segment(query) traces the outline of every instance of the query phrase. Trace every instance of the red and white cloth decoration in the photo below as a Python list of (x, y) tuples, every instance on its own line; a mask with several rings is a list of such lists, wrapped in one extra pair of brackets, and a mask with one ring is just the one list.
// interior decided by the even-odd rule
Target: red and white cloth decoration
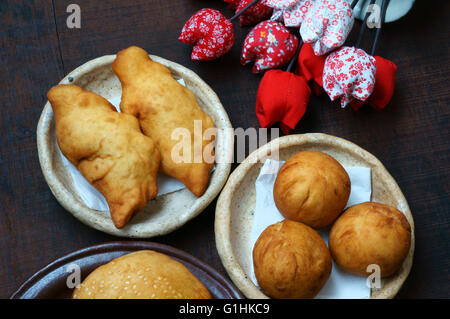
[(241, 58), (241, 64), (245, 65), (255, 60), (255, 63), (253, 69), (253, 73), (258, 73), (265, 70), (278, 67), (288, 63), (295, 53), (298, 45), (298, 39), (293, 35), (281, 24), (277, 22), (267, 20), (269, 21), (264, 21), (255, 26), (247, 36), (244, 42)]
[(286, 27), (299, 27), (303, 21), (307, 13), (313, 5), (316, 0), (264, 0), (266, 5), (274, 9), (271, 19), (275, 21), (283, 21)]
[[(264, 4), (264, 0), (261, 0), (246, 10), (243, 14), (239, 16), (239, 21), (241, 26), (253, 25), (261, 21), (266, 19), (272, 15), (273, 9)], [(237, 13), (246, 7), (252, 0), (225, 0), (225, 2), (229, 3), (231, 8), (236, 9), (235, 13)]]
[(187, 44), (194, 45), (191, 57), (192, 60), (213, 60), (227, 53), (232, 47), (234, 43), (234, 33), (232, 23), (219, 11), (212, 9), (202, 9), (193, 15), (185, 24), (179, 37), (180, 41)]
[(343, 45), (354, 24), (354, 16), (350, 4), (345, 0), (316, 0), (313, 6), (306, 14), (300, 28), (300, 33), (302, 38), (305, 43), (311, 43), (316, 55), (323, 55)]
[[(395, 85), (395, 78), (397, 67), (393, 62), (375, 55), (376, 65), (375, 86), (373, 91), (369, 98), (365, 102), (355, 99), (350, 104), (353, 109), (357, 110), (366, 103), (370, 104), (374, 108), (378, 110), (384, 109), (389, 103), (393, 97)], [(315, 93), (319, 96), (323, 91), (323, 72), (326, 59), (326, 55), (316, 56), (311, 48), (310, 44), (303, 44), (298, 59), (296, 74), (304, 76), (307, 81), (312, 83), (312, 87)]]
[[(375, 80), (376, 78), (375, 86), (374, 90), (369, 98), (366, 102), (371, 105), (374, 109), (379, 110), (384, 109), (391, 100), (394, 93), (395, 83), (395, 78), (397, 67), (393, 62), (383, 58), (379, 56), (375, 56), (377, 70)], [(350, 104), (353, 109), (357, 110), (364, 105), (364, 102), (354, 99)]]
[(376, 66), (376, 62), (375, 58), (369, 55), (363, 50), (353, 47), (344, 47), (331, 53), (326, 59), (323, 72), (323, 87), (329, 96), (333, 101), (340, 97), (341, 99), (341, 106), (344, 107), (355, 99), (362, 101), (366, 101), (372, 93), (375, 86)]

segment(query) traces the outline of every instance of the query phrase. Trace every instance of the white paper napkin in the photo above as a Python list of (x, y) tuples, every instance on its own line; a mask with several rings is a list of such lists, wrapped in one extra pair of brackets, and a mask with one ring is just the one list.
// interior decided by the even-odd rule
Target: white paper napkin
[[(87, 207), (94, 210), (101, 211), (109, 211), (109, 207), (104, 196), (87, 181), (78, 170), (62, 153), (57, 144), (57, 150), (62, 158), (63, 163), (68, 170), (72, 178), (74, 187), (76, 191)], [(157, 177), (158, 191), (158, 195), (170, 193), (185, 188), (184, 184), (177, 180), (164, 174), (158, 173)], [(120, 112), (120, 107), (121, 95), (107, 100), (116, 107), (117, 111)], [(176, 80), (183, 85), (186, 85), (183, 79)]]
[[(252, 249), (261, 233), (269, 226), (285, 219), (278, 210), (273, 199), (273, 187), (279, 170), (284, 163), (277, 160), (267, 159), (264, 164), (257, 179), (255, 184), (256, 190), (256, 200), (253, 224), (250, 240)], [(340, 269), (333, 261), (333, 265), (331, 274), (326, 284), (315, 298), (324, 298), (335, 299), (350, 298), (354, 299), (361, 298), (370, 298), (370, 289), (366, 283), (366, 278), (350, 274)], [(347, 172), (351, 181), (351, 193), (346, 207), (371, 200), (371, 173), (370, 168), (362, 167), (344, 167)], [(318, 232), (328, 245), (328, 235), (329, 229), (323, 229)], [(258, 286), (253, 267), (253, 260), (251, 256), (251, 270), (250, 277), (254, 284)]]

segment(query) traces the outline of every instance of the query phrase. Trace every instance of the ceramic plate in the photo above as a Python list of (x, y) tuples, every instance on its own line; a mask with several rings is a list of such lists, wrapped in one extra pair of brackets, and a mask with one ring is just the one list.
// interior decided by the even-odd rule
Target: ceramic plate
[[(210, 115), (218, 131), (215, 149), (216, 159), (215, 170), (211, 173), (209, 185), (205, 193), (201, 197), (197, 197), (185, 188), (171, 193), (158, 196), (147, 204), (144, 210), (137, 213), (123, 229), (117, 229), (112, 222), (109, 212), (96, 211), (87, 207), (75, 189), (72, 179), (57, 149), (57, 143), (55, 131), (55, 123), (51, 105), (47, 102), (41, 115), (37, 130), (37, 141), (40, 164), (46, 180), (53, 194), (62, 206), (85, 224), (104, 232), (121, 237), (146, 238), (166, 234), (180, 227), (203, 211), (218, 194), (227, 180), (230, 170), (234, 138), (231, 126), (228, 116), (214, 91), (192, 71), (178, 64), (156, 56), (150, 56), (153, 60), (168, 67), (176, 79), (182, 78), (188, 87), (194, 94), (203, 110)], [(63, 79), (60, 83), (65, 84), (72, 83), (110, 99), (121, 95), (121, 84), (111, 68), (116, 55), (109, 55), (92, 60), (77, 68)]]
[(280, 160), (285, 161), (293, 155), (304, 150), (317, 150), (328, 154), (332, 156), (345, 166), (362, 166), (371, 168), (372, 194), (371, 200), (396, 207), (405, 214), (412, 228), (411, 237), (411, 247), (408, 255), (398, 273), (390, 278), (385, 278), (383, 288), (371, 290), (371, 298), (393, 298), (396, 294), (409, 274), (412, 265), (414, 248), (414, 222), (407, 202), (398, 185), (379, 160), (369, 153), (358, 146), (343, 139), (328, 135), (315, 133), (285, 136), (272, 141), (254, 152), (247, 158), (233, 171), (218, 200), (216, 209), (215, 226), (216, 245), (223, 264), (229, 275), (238, 288), (249, 298), (268, 298), (249, 278), (251, 258), (253, 248), (250, 244), (250, 236), (252, 227), (255, 202), (255, 182), (263, 164), (261, 160), (267, 154), (267, 150), (278, 151)]
[(71, 264), (77, 264), (81, 270), (82, 280), (94, 270), (98, 267), (114, 259), (126, 254), (141, 250), (153, 250), (167, 255), (185, 265), (205, 286), (214, 298), (223, 299), (238, 299), (242, 298), (238, 290), (225, 278), (215, 270), (195, 257), (175, 248), (157, 243), (145, 242), (113, 242), (89, 247), (76, 251), (56, 260), (39, 271), (24, 283), (11, 297), (11, 299), (52, 299), (71, 298), (72, 290), (67, 287), (66, 282), (68, 274), (67, 270), (67, 266)]

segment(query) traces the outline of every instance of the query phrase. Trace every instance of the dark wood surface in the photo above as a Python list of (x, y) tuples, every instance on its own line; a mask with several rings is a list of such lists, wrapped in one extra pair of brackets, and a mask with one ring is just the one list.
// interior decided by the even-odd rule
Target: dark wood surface
[[(194, 0), (118, 0), (102, 1), (76, 0), (81, 8), (81, 29), (68, 29), (66, 25), (66, 7), (75, 1), (57, 0), (1, 0), (0, 5), (0, 58), (2, 69), (0, 80), (0, 296), (6, 298), (25, 280), (39, 269), (60, 256), (89, 245), (118, 239), (85, 226), (62, 208), (54, 198), (43, 177), (38, 160), (36, 141), (37, 122), (45, 102), (48, 89), (74, 68), (95, 57), (114, 53), (130, 45), (138, 45), (152, 53), (177, 62), (195, 71), (216, 91), (228, 113), (234, 127), (259, 127), (254, 110), (256, 92), (261, 77), (251, 74), (251, 68), (239, 65), (240, 46), (250, 28), (241, 28), (235, 23), (236, 43), (230, 54), (212, 62), (202, 63), (190, 61), (190, 47), (178, 42), (177, 38), (184, 23), (198, 8), (211, 7), (219, 9), (230, 18), (232, 13), (222, 1)], [(412, 272), (397, 297), (404, 298), (450, 298), (450, 283), (449, 140), (449, 81), (450, 1), (417, 1), (412, 11), (401, 20), (384, 26), (376, 54), (394, 61), (398, 67), (395, 95), (388, 108), (380, 112), (367, 108), (354, 112), (351, 108), (341, 109), (337, 103), (331, 103), (327, 96), (312, 97), (306, 115), (293, 133), (322, 132), (338, 136), (356, 143), (379, 158), (397, 181), (408, 201), (415, 220), (416, 248)], [(150, 240), (174, 246), (191, 253), (225, 274), (216, 250), (213, 230), (215, 206), (215, 200), (201, 215), (171, 234)], [(353, 44), (360, 22), (355, 25), (348, 43)], [(363, 47), (370, 47), (367, 40)]]

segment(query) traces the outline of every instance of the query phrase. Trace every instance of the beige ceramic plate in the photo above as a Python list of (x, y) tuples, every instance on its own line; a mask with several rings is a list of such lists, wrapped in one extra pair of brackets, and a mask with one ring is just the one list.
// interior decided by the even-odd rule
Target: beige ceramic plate
[[(61, 205), (82, 222), (96, 229), (113, 235), (125, 237), (146, 238), (166, 234), (180, 227), (205, 209), (221, 190), (227, 179), (230, 172), (234, 138), (231, 130), (219, 130), (223, 128), (232, 128), (227, 114), (213, 90), (199, 77), (195, 73), (180, 65), (156, 56), (150, 56), (153, 60), (168, 67), (176, 79), (183, 78), (187, 86), (195, 95), (200, 105), (206, 113), (210, 115), (215, 125), (219, 129), (215, 147), (216, 157), (215, 169), (211, 174), (209, 186), (203, 196), (197, 197), (186, 189), (159, 196), (148, 203), (144, 210), (136, 214), (126, 227), (118, 230), (113, 224), (108, 212), (102, 212), (89, 209), (74, 190), (72, 179), (55, 148), (57, 144), (55, 132), (55, 123), (51, 106), (48, 101), (42, 113), (37, 130), (37, 141), (40, 164), (46, 180), (52, 192)], [(60, 83), (65, 84), (71, 83), (92, 91), (108, 99), (121, 95), (121, 85), (111, 67), (116, 55), (109, 55), (92, 60), (77, 68), (63, 79)]]
[(255, 151), (233, 171), (218, 200), (216, 211), (215, 228), (216, 245), (223, 264), (234, 283), (249, 298), (269, 298), (258, 289), (249, 278), (252, 249), (250, 245), (250, 234), (252, 227), (255, 198), (255, 181), (263, 164), (261, 161), (264, 157), (268, 149), (279, 150), (280, 160), (286, 160), (297, 152), (304, 150), (315, 150), (324, 152), (334, 157), (342, 164), (348, 166), (362, 166), (371, 168), (372, 188), (372, 200), (394, 206), (404, 213), (412, 228), (412, 239), (410, 251), (399, 272), (394, 276), (386, 279), (382, 288), (371, 291), (371, 298), (393, 298), (396, 294), (409, 274), (412, 264), (414, 248), (414, 223), (408, 204), (398, 185), (379, 160), (369, 153), (356, 145), (343, 139), (323, 134), (313, 134), (291, 135), (279, 138)]

